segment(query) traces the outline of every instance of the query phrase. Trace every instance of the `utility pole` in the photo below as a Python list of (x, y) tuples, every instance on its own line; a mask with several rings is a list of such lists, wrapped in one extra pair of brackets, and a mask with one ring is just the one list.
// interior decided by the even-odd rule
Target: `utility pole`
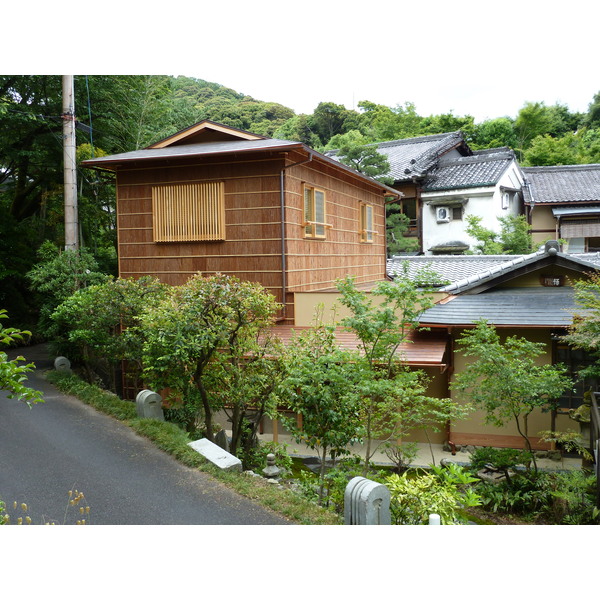
[(63, 127), (64, 193), (65, 229), (65, 249), (79, 250), (77, 192), (76, 166), (75, 110), (74, 105), (74, 76), (62, 75), (62, 84), (63, 114), (62, 112)]

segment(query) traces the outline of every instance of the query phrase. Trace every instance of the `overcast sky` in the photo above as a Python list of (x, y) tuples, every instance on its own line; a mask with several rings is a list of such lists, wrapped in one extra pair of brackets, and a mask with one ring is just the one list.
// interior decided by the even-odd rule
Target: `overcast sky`
[[(471, 0), (451, 2), (446, 0), (374, 0), (358, 2), (331, 0), (303, 0), (299, 3), (274, 0), (195, 2), (173, 0), (156, 4), (117, 0), (106, 0), (86, 9), (75, 3), (71, 12), (54, 4), (37, 0), (6, 9), (12, 14), (11, 27), (3, 27), (3, 73), (34, 73), (79, 74), (142, 73), (184, 75), (218, 83), (261, 100), (278, 102), (300, 113), (311, 113), (321, 101), (330, 101), (353, 109), (361, 99), (393, 107), (412, 101), (421, 116), (451, 112), (459, 116), (470, 114), (478, 121), (503, 116), (515, 116), (527, 100), (566, 104), (573, 111), (586, 111), (595, 93), (599, 91), (597, 14), (590, 0), (571, 0), (567, 3), (550, 0)], [(6, 47), (15, 48), (7, 58)]]

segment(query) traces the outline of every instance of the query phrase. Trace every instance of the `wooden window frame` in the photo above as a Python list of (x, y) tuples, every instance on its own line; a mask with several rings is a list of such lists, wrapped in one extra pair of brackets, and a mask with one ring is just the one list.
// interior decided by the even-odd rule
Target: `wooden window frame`
[(211, 181), (192, 183), (152, 186), (153, 238), (155, 242), (185, 242), (208, 241), (225, 241), (225, 216), (224, 181)]
[[(304, 237), (314, 239), (326, 239), (326, 230), (331, 228), (332, 226), (326, 223), (326, 203), (326, 192), (322, 189), (311, 185), (303, 184), (303, 191), (304, 213), (304, 221), (302, 225), (304, 228)], [(319, 212), (316, 200), (317, 197), (321, 197), (322, 205)]]
[(374, 216), (374, 208), (372, 204), (361, 203), (360, 208), (359, 225), (360, 241), (363, 243), (373, 243), (376, 232), (373, 228)]

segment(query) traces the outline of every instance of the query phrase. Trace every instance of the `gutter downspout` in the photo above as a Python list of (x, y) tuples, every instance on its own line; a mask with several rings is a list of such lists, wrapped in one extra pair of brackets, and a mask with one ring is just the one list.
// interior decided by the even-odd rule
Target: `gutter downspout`
[(309, 155), (307, 159), (285, 166), (280, 170), (280, 200), (281, 222), (281, 254), (282, 276), (282, 315), (281, 320), (285, 319), (287, 315), (287, 305), (286, 301), (287, 283), (287, 271), (286, 248), (285, 205), (285, 171), (290, 168), (311, 162), (314, 155), (312, 151), (309, 151)]

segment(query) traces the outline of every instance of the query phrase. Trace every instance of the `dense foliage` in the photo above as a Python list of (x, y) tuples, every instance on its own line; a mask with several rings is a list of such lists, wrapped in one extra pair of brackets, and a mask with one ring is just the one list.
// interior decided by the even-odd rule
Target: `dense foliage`
[[(42, 394), (26, 385), (27, 374), (32, 371), (35, 367), (32, 363), (26, 364), (22, 364), (25, 360), (22, 355), (10, 360), (5, 352), (0, 351), (0, 390), (6, 390), (8, 393), (8, 398), (14, 398), (24, 402), (31, 406), (31, 403), (42, 402)], [(0, 346), (10, 346), (15, 343), (20, 343), (30, 336), (29, 331), (21, 331), (15, 328), (4, 328), (0, 323)], [(2, 309), (0, 312), (0, 319), (7, 318), (6, 311)]]
[[(217, 84), (193, 78), (151, 75), (75, 76), (75, 107), (79, 127), (77, 133), (77, 160), (142, 148), (205, 118), (264, 135), (301, 141), (319, 150), (346, 148), (347, 158), (366, 173), (374, 168), (377, 177), (386, 175), (379, 157), (363, 148), (368, 143), (461, 130), (473, 149), (508, 146), (516, 150), (523, 166), (600, 162), (600, 93), (593, 97), (587, 113), (571, 113), (566, 106), (527, 102), (515, 117), (502, 117), (475, 124), (473, 117), (448, 114), (422, 116), (408, 100), (392, 108), (364, 100), (352, 109), (330, 102), (321, 102), (311, 114), (299, 114), (277, 103), (259, 100)], [(31, 329), (36, 325), (40, 296), (31, 296), (26, 275), (38, 261), (36, 252), (45, 240), (60, 248), (64, 245), (64, 215), (62, 151), (62, 89), (60, 76), (0, 75), (0, 263), (0, 303), (10, 314), (12, 324)], [(81, 242), (95, 260), (101, 273), (116, 275), (115, 193), (112, 179), (100, 172), (78, 169), (78, 199)], [(402, 234), (408, 224), (393, 204), (388, 206), (388, 243), (394, 252), (412, 249)]]

